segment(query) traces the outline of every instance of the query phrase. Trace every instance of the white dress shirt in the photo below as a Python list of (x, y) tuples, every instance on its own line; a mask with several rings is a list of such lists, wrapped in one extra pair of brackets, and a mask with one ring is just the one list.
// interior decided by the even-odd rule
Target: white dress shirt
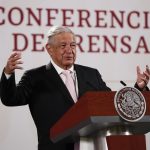
[[(71, 73), (71, 75), (73, 79), (75, 87), (75, 89), (77, 97), (78, 97), (78, 84), (76, 72), (74, 69), (74, 66), (72, 66), (72, 67), (68, 69)], [(60, 76), (64, 83), (65, 83), (66, 79), (66, 77), (61, 73), (65, 70), (61, 68), (56, 64), (55, 64), (53, 60), (51, 58), (51, 62), (54, 67), (55, 68), (57, 72)]]

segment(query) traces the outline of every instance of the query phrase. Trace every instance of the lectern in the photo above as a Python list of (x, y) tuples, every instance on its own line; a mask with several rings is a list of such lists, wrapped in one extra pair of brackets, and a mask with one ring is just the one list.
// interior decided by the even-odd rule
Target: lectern
[(90, 138), (94, 139), (95, 145), (95, 150), (102, 150), (106, 148), (101, 147), (102, 142), (95, 142), (100, 138), (106, 138), (108, 150), (121, 150), (119, 149), (126, 150), (146, 150), (145, 138), (144, 134), (150, 132), (150, 92), (146, 91), (143, 94), (145, 98), (146, 102), (146, 112), (144, 116), (140, 120), (136, 122), (129, 122), (122, 119), (118, 114), (114, 106), (114, 97), (116, 92), (88, 92), (83, 95), (73, 107), (68, 110), (65, 114), (50, 130), (50, 137), (53, 142), (57, 142), (61, 140), (67, 140), (71, 139), (76, 141), (81, 137)]

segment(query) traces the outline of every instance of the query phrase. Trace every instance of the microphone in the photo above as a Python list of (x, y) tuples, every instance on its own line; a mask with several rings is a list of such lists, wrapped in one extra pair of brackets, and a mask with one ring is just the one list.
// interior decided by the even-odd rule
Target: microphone
[(124, 86), (128, 85), (123, 81), (121, 79), (120, 83)]

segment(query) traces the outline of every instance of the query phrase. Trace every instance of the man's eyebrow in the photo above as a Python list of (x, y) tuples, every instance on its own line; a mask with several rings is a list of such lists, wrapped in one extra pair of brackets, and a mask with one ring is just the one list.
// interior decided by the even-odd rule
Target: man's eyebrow
[[(60, 44), (68, 44), (68, 42), (60, 42)], [(69, 44), (73, 43), (77, 43), (74, 41), (70, 42)]]

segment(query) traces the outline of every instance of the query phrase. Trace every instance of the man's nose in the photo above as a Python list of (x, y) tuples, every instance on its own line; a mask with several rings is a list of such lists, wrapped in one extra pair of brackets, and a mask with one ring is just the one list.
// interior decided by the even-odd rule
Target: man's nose
[(73, 50), (71, 46), (72, 45), (67, 45), (66, 48), (66, 52), (71, 53), (73, 52)]

